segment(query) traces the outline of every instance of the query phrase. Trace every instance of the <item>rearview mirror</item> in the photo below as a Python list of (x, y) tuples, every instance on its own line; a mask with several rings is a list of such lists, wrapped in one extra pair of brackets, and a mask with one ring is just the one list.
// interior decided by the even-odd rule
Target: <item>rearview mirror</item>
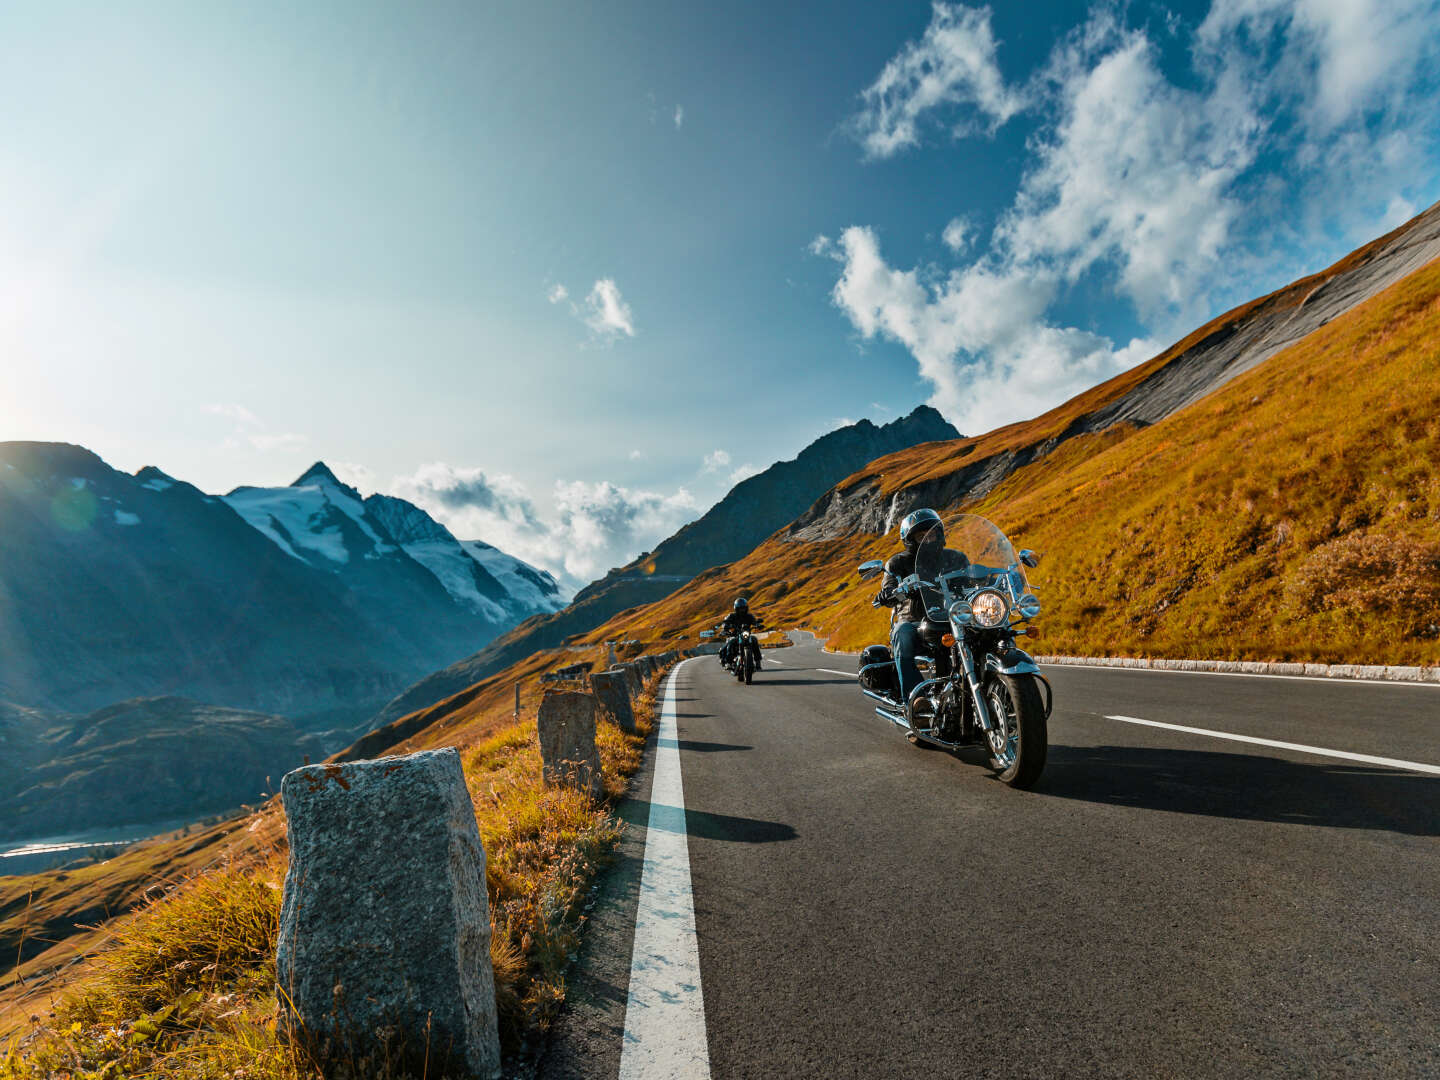
[(885, 563), (880, 560), (871, 560), (861, 564), (858, 568), (858, 572), (862, 579), (870, 577), (884, 570)]
[(1019, 559), (1022, 564), (1029, 568), (1034, 568), (1038, 566), (1039, 560), (1039, 555), (1031, 549), (1024, 549), (1019, 552)]

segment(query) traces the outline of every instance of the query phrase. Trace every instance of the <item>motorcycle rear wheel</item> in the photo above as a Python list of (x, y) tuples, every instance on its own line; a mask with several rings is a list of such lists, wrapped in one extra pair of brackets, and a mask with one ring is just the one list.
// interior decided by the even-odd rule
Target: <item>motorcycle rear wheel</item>
[(1044, 701), (1034, 675), (1001, 676), (992, 674), (986, 682), (985, 695), (993, 720), (1004, 724), (1007, 737), (1005, 755), (997, 756), (986, 739), (986, 749), (992, 767), (1001, 781), (1015, 788), (1028, 789), (1037, 781), (1045, 765), (1048, 747), (1048, 734)]

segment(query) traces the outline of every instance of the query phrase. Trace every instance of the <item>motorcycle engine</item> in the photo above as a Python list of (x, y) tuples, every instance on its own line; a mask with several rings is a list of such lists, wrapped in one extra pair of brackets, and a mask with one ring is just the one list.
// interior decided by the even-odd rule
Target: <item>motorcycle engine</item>
[(968, 697), (957, 691), (956, 685), (952, 682), (943, 687), (937, 698), (937, 726), (940, 737), (950, 742), (964, 742), (967, 734), (966, 711)]

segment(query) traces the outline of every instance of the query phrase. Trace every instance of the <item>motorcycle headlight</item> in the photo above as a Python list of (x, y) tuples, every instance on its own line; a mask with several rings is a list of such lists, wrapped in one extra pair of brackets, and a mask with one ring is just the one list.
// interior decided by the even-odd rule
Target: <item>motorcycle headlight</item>
[(1021, 596), (1017, 606), (1018, 613), (1025, 619), (1032, 619), (1039, 615), (1041, 610), (1041, 605), (1039, 600), (1034, 594), (1026, 594)]
[(972, 607), (974, 624), (978, 627), (985, 629), (997, 627), (1005, 622), (1009, 607), (1004, 597), (996, 591), (984, 590), (972, 597), (970, 602)]
[(965, 626), (970, 624), (973, 616), (970, 602), (960, 598), (952, 603), (949, 610), (949, 617), (953, 626)]

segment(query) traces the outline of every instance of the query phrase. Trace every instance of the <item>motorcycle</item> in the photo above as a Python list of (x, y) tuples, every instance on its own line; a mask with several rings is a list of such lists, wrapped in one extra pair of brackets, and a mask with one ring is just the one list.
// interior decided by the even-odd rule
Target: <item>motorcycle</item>
[[(1047, 723), (1054, 703), (1051, 687), (1030, 655), (1016, 645), (1017, 636), (1036, 633), (1028, 624), (1040, 614), (1041, 604), (1026, 580), (1025, 569), (1038, 566), (1038, 555), (1028, 549), (1017, 552), (999, 527), (979, 515), (961, 514), (944, 523), (947, 545), (921, 545), (916, 554), (913, 573), (901, 581), (894, 592), (903, 600), (919, 596), (925, 615), (917, 628), (922, 680), (904, 701), (900, 700), (898, 672), (890, 646), (872, 645), (861, 651), (858, 680), (863, 694), (879, 702), (876, 713), (901, 728), (912, 742), (954, 751), (971, 745), (982, 745), (998, 778), (1016, 789), (1032, 787), (1044, 768), (1048, 746)], [(862, 580), (884, 572), (885, 563), (874, 559), (857, 568)], [(892, 638), (901, 610), (892, 609)]]
[(763, 629), (763, 623), (756, 623), (754, 627), (740, 630), (738, 634), (726, 635), (722, 626), (718, 626), (713, 630), (700, 633), (702, 638), (726, 637), (726, 642), (719, 655), (720, 662), (725, 669), (735, 675), (736, 679), (748, 685), (752, 682), (753, 673), (761, 668), (754, 655), (759, 651), (754, 632)]

